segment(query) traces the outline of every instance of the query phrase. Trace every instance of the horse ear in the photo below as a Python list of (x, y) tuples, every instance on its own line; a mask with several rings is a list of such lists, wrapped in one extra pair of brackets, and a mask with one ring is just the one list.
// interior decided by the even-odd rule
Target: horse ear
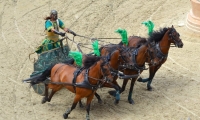
[(172, 27), (173, 28), (174, 28), (173, 24)]

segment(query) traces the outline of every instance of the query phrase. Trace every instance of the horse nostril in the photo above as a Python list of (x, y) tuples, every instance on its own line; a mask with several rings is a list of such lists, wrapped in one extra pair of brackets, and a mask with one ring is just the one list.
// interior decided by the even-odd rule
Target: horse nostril
[(181, 44), (177, 47), (182, 48), (183, 46), (183, 44)]

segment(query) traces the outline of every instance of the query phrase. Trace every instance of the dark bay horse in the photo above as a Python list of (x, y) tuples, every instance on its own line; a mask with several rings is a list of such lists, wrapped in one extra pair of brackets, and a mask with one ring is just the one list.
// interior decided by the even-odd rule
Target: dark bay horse
[[(119, 70), (123, 72), (126, 75), (130, 75), (128, 76), (135, 75), (134, 77), (126, 78), (122, 78), (124, 79), (122, 87), (120, 90), (120, 93), (124, 91), (125, 89), (125, 87), (129, 79), (131, 78), (131, 84), (130, 88), (129, 95), (128, 99), (129, 103), (133, 104), (132, 96), (133, 88), (135, 82), (140, 73), (145, 69), (145, 63), (146, 59), (149, 59), (151, 62), (151, 64), (154, 64), (158, 62), (156, 58), (155, 60), (155, 52), (151, 49), (155, 46), (153, 46), (144, 38), (139, 37), (139, 39), (141, 39), (142, 40), (138, 42), (137, 46), (133, 47), (127, 47), (131, 49), (129, 57), (130, 57), (133, 63), (133, 65), (131, 67), (127, 68), (120, 68)], [(109, 91), (110, 94), (114, 96), (116, 96), (116, 91)], [(117, 78), (114, 78), (113, 82), (116, 81)], [(122, 44), (121, 42), (120, 45)], [(130, 44), (132, 43), (127, 43)]]
[[(164, 64), (167, 59), (168, 55), (168, 52), (172, 43), (179, 48), (181, 48), (183, 47), (183, 43), (181, 39), (180, 40), (180, 35), (173, 26), (168, 28), (166, 27), (159, 29), (161, 30), (155, 31), (153, 32), (148, 39), (151, 43), (151, 44), (155, 44), (155, 48), (153, 49), (156, 53), (156, 56), (159, 62), (153, 65), (149, 62), (152, 62), (148, 59), (145, 61), (149, 63), (149, 78), (143, 79), (141, 77), (137, 80), (140, 82), (148, 82), (147, 84), (147, 88), (150, 92), (152, 89), (151, 84), (157, 70)], [(137, 45), (141, 40), (141, 39), (135, 36), (131, 36), (130, 38), (129, 36), (129, 45), (127, 46), (133, 47)]]
[[(107, 56), (108, 59), (110, 59), (115, 52), (120, 52), (117, 54), (119, 54), (118, 58), (116, 58), (111, 61), (110, 62), (111, 70), (110, 68), (112, 75), (113, 73), (114, 78), (113, 82), (106, 83), (102, 86), (105, 87), (115, 88), (116, 92), (116, 98), (114, 103), (117, 104), (119, 102), (120, 98), (120, 91), (121, 87), (118, 85), (117, 81), (116, 81), (119, 75), (119, 70), (122, 69), (127, 69), (125, 68), (132, 69), (134, 66), (133, 59), (132, 50), (128, 47), (124, 47), (123, 45), (113, 44), (107, 44), (109, 45), (105, 45), (100, 48), (101, 56)], [(96, 92), (95, 95), (97, 98), (99, 103), (103, 102), (102, 101), (100, 97)], [(127, 76), (123, 74), (124, 75), (120, 77), (133, 77), (131, 76)]]
[[(156, 64), (158, 62), (156, 58), (156, 54), (153, 50), (154, 45), (150, 44), (151, 43), (144, 38), (138, 37), (135, 38), (139, 39), (141, 39), (140, 40), (137, 45), (138, 46), (134, 46), (135, 48), (132, 54), (134, 55), (134, 59), (133, 60), (134, 64), (134, 68), (132, 69), (126, 69), (122, 70), (124, 74), (129, 75), (141, 74), (144, 71), (142, 70), (146, 70), (145, 63), (146, 60), (148, 59), (150, 62), (150, 64)], [(133, 77), (132, 79), (131, 77), (131, 82), (128, 96), (128, 100), (130, 104), (134, 104), (134, 102), (132, 98), (132, 95), (135, 82), (137, 79), (137, 77)], [(120, 93), (122, 93), (124, 91), (128, 81), (129, 81), (129, 78), (123, 80), (122, 89), (121, 87)], [(131, 47), (132, 47), (131, 44), (132, 44), (129, 39), (128, 46)], [(110, 94), (113, 94), (111, 91)]]

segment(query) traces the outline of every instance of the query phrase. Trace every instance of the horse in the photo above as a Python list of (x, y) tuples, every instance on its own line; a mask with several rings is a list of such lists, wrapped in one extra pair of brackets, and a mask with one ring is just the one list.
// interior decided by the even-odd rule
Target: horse
[[(86, 119), (89, 120), (89, 118), (90, 104), (92, 100), (96, 90), (104, 83), (107, 82), (112, 82), (113, 78), (113, 77), (110, 71), (110, 64), (108, 60), (104, 56), (100, 57), (94, 56), (84, 56), (83, 64), (84, 68), (78, 68), (71, 64), (65, 64), (61, 63), (53, 65), (43, 72), (41, 76), (39, 77), (38, 77), (37, 81), (31, 81), (31, 85), (33, 85), (43, 81), (47, 78), (45, 77), (51, 76), (51, 80), (47, 85), (45, 82), (45, 95), (43, 99), (42, 98), (42, 103), (45, 103), (46, 101), (50, 102), (54, 94), (62, 88), (64, 87), (68, 89), (70, 91), (76, 94), (72, 105), (71, 108), (66, 111), (63, 115), (64, 119), (67, 119), (71, 111), (75, 108), (77, 104), (81, 99), (85, 97), (87, 98), (86, 107), (87, 114), (86, 115)], [(48, 89), (52, 89), (51, 93), (49, 96), (48, 93)], [(115, 57), (111, 57), (111, 60), (115, 59)]]
[[(129, 75), (133, 75), (137, 74), (140, 75), (143, 71), (147, 69), (145, 66), (145, 61), (148, 60), (149, 60), (152, 65), (156, 64), (159, 61), (156, 58), (156, 53), (157, 52), (153, 51), (154, 45), (150, 44), (150, 40), (149, 42), (147, 39), (140, 37), (136, 37), (137, 39), (141, 39), (140, 40), (137, 45), (138, 46), (134, 46), (135, 48), (133, 52), (134, 58), (133, 60), (134, 64), (134, 69), (126, 69), (122, 70), (124, 74)], [(138, 77), (133, 77), (132, 79), (131, 77), (131, 82), (128, 97), (128, 101), (130, 104), (134, 104), (134, 100), (132, 99), (132, 95), (135, 82), (136, 81)], [(125, 78), (123, 81), (122, 88), (121, 86), (120, 93), (122, 93), (124, 91), (126, 86), (129, 79), (130, 78)], [(130, 38), (129, 36), (128, 46), (131, 47), (132, 47), (131, 45), (132, 43), (130, 42)], [(115, 93), (113, 93), (113, 91), (108, 92), (112, 95), (115, 95)]]
[[(156, 53), (156, 57), (158, 62), (155, 64), (154, 65), (150, 64), (151, 61), (147, 59), (147, 61), (145, 62), (149, 63), (149, 78), (143, 79), (140, 76), (137, 81), (142, 82), (148, 82), (147, 85), (147, 90), (150, 91), (152, 90), (151, 84), (154, 77), (158, 69), (164, 64), (167, 59), (169, 50), (170, 49), (170, 45), (173, 44), (177, 47), (180, 48), (182, 48), (184, 44), (183, 43), (181, 39), (180, 40), (180, 35), (176, 30), (173, 25), (172, 26), (167, 28), (168, 27), (161, 28), (157, 31), (154, 31), (147, 39), (152, 43), (150, 44), (155, 44), (155, 48), (153, 49)], [(137, 45), (141, 40), (136, 37), (132, 36), (130, 37), (129, 38), (129, 47), (133, 47)]]
[[(120, 73), (119, 74), (119, 69), (132, 69), (134, 66), (134, 64), (132, 60), (133, 59), (131, 51), (131, 48), (116, 44), (106, 44), (108, 45), (101, 46), (100, 51), (101, 55), (104, 56), (106, 55), (109, 60), (114, 53), (114, 52), (118, 51), (120, 55), (119, 56), (119, 57), (110, 62), (111, 70), (114, 77), (114, 79), (112, 83), (111, 82), (103, 84), (103, 88), (104, 87), (114, 88), (116, 91), (116, 98), (114, 103), (117, 104), (119, 103), (120, 97), (120, 91), (121, 87), (118, 85), (117, 81), (116, 81)], [(99, 103), (102, 103), (102, 101), (100, 97), (96, 91), (95, 95), (98, 100)], [(122, 74), (120, 75), (123, 75), (119, 77), (132, 77), (134, 76), (129, 76)]]
[[(140, 40), (136, 47), (127, 47), (132, 50), (130, 51), (131, 55), (129, 55), (129, 56), (134, 64), (131, 67), (127, 68), (120, 68), (119, 70), (123, 72), (126, 75), (131, 76), (133, 77), (125, 77), (121, 79), (124, 79), (122, 89), (120, 86), (120, 93), (124, 91), (125, 89), (124, 85), (125, 86), (130, 78), (132, 79), (131, 84), (131, 86), (128, 99), (129, 103), (133, 104), (135, 102), (132, 99), (132, 94), (133, 88), (135, 81), (141, 72), (146, 69), (145, 67), (145, 63), (146, 59), (148, 59), (152, 62), (149, 63), (154, 64), (158, 62), (155, 58), (155, 52), (151, 49), (155, 46), (152, 46), (145, 38), (141, 38), (140, 36), (141, 42)], [(115, 93), (118, 91), (109, 91), (110, 94), (116, 97), (117, 94)], [(116, 81), (117, 78), (114, 78), (113, 82), (116, 82), (114, 84), (118, 85)], [(118, 45), (122, 45), (122, 43), (121, 43)], [(129, 42), (128, 44), (130, 44)]]

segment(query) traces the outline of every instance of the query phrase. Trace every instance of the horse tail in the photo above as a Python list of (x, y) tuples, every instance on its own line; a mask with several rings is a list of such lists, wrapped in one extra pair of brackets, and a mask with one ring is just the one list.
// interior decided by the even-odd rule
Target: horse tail
[(41, 74), (37, 75), (25, 80), (23, 80), (23, 82), (28, 83), (30, 83), (30, 86), (32, 86), (39, 83), (44, 82), (49, 76), (50, 78), (51, 70), (55, 65), (56, 64), (52, 65), (42, 72)]
[(56, 64), (52, 65), (45, 70), (38, 78), (35, 82), (32, 82), (34, 83), (30, 85), (32, 85), (37, 84), (41, 82), (44, 82), (49, 76), (50, 78), (52, 68), (55, 66), (55, 65)]

